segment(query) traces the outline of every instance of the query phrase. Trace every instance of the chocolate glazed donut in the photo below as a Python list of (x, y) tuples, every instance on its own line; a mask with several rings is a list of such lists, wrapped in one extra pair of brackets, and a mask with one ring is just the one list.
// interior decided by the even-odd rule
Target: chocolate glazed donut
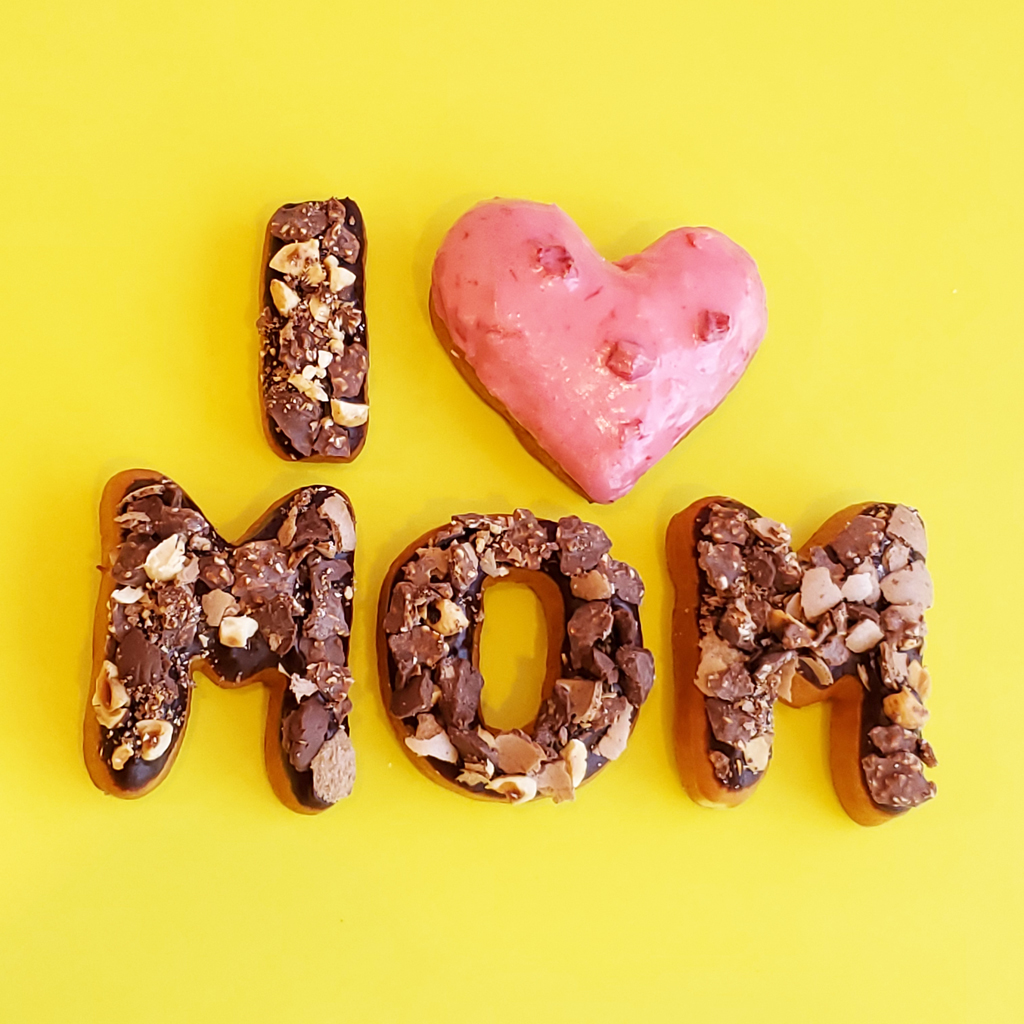
[(225, 541), (176, 483), (151, 471), (135, 470), (116, 475), (106, 486), (101, 506), (103, 575), (96, 618), (92, 698), (85, 716), (85, 759), (92, 779), (104, 792), (123, 797), (140, 797), (162, 782), (177, 755), (189, 717), (194, 670), (201, 669), (229, 689), (261, 680), (271, 688), (265, 743), (267, 769), (278, 796), (294, 810), (312, 813), (328, 807), (351, 792), (356, 764), (348, 727), (350, 673), (347, 666), (356, 524), (346, 495), (330, 487), (312, 486), (294, 492), (275, 507), (235, 547)]
[(362, 213), (351, 198), (282, 205), (270, 219), (265, 239), (260, 302), (262, 309), (257, 325), (261, 338), (260, 392), (265, 432), (270, 445), (281, 457), (292, 460), (348, 462), (358, 455), (366, 439), (369, 409), (367, 389), (368, 343), (365, 309), (365, 274), (366, 240)]
[(862, 825), (881, 824), (935, 796), (935, 786), (924, 777), (924, 767), (937, 764), (932, 748), (921, 736), (931, 684), (922, 662), (925, 610), (932, 604), (932, 585), (925, 561), (927, 546), (924, 526), (916, 511), (900, 504), (866, 503), (851, 506), (831, 517), (797, 553), (792, 552), (787, 528), (730, 498), (704, 498), (673, 518), (667, 534), (668, 562), (676, 589), (673, 635), (676, 687), (677, 756), (683, 781), (692, 799), (707, 806), (732, 807), (748, 799), (767, 769), (772, 753), (774, 703), (777, 698), (796, 708), (824, 700), (831, 701), (831, 772), (839, 800), (849, 816)]
[[(655, 677), (652, 655), (642, 645), (639, 609), (644, 587), (634, 568), (609, 556), (611, 542), (601, 528), (570, 516), (554, 523), (520, 508), (512, 515), (461, 515), (412, 544), (393, 564), (382, 587), (379, 611), (379, 663), (382, 693), (396, 734), (421, 771), (447, 787), (477, 798), (522, 803), (539, 796), (550, 796), (557, 802), (573, 799), (577, 788), (622, 753)], [(539, 713), (527, 729), (489, 729), (481, 716), (480, 695), (484, 681), (478, 670), (484, 591), (500, 579), (527, 583), (541, 600), (548, 626), (548, 665)]]

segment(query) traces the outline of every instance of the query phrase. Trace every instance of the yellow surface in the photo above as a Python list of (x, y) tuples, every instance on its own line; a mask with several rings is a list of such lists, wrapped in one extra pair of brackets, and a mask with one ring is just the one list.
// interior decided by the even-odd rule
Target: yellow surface
[[(3, 710), (0, 731), (0, 1019), (7, 1021), (680, 1021), (1012, 1021), (1024, 1017), (1020, 966), (1024, 829), (1019, 779), (1021, 466), (1022, 21), (1019, 4), (540, 3), (6, 3), (0, 18), (0, 331), (3, 337)], [(669, 517), (697, 496), (728, 492), (793, 525), (797, 541), (846, 501), (877, 498), (917, 504), (928, 520), (937, 593), (927, 656), (936, 682), (928, 734), (940, 755), (939, 800), (901, 821), (868, 831), (845, 819), (829, 786), (823, 711), (780, 711), (775, 765), (755, 799), (736, 813), (700, 810), (683, 793), (671, 759), (668, 626), (671, 598), (661, 545)], [(141, 802), (102, 797), (87, 779), (79, 749), (97, 572), (96, 505), (105, 479), (126, 466), (151, 466), (178, 479), (229, 536), (287, 491), (312, 480), (345, 488), (360, 516), (352, 724), (360, 769), (355, 795), (318, 818), (295, 816), (276, 801), (262, 769), (263, 691), (225, 692), (201, 681), (184, 750), (167, 782)], [(610, 257), (625, 255), (679, 224), (710, 224), (737, 239), (759, 260), (770, 300), (770, 336), (726, 405), (614, 507), (589, 507), (532, 459), (459, 377), (432, 336), (425, 307), (431, 256), (447, 225), (473, 201), (496, 194), (559, 202)], [(372, 611), (385, 567), (406, 542), (454, 513), (515, 507), (593, 517), (649, 583), (644, 623), (661, 677), (625, 756), (569, 806), (486, 807), (433, 786), (404, 758), (385, 721), (372, 668)], [(264, 222), (279, 202), (335, 194), (357, 197), (368, 221), (373, 423), (364, 453), (352, 467), (294, 467), (272, 455), (259, 430), (255, 377), (258, 261)], [(488, 707), (527, 713), (510, 680), (519, 671), (529, 706), (538, 656), (524, 640), (508, 655), (489, 649)], [(513, 593), (494, 602), (492, 623), (532, 622), (531, 604)]]

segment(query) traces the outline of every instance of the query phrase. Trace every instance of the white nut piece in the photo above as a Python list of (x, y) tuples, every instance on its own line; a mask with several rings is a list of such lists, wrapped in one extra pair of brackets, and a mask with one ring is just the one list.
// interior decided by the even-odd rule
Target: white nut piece
[(325, 261), (329, 277), (329, 287), (331, 291), (336, 293), (353, 284), (356, 279), (356, 275), (346, 268), (342, 267), (334, 254), (326, 256)]
[(366, 423), (368, 418), (368, 405), (364, 403), (351, 402), (331, 399), (331, 410), (332, 416), (337, 423), (344, 427), (355, 427)]
[(173, 726), (169, 721), (157, 719), (142, 720), (136, 724), (135, 730), (141, 741), (140, 755), (144, 761), (152, 761), (157, 759), (165, 753), (170, 746), (173, 735)]
[(442, 731), (428, 739), (419, 739), (414, 736), (406, 737), (405, 742), (406, 746), (415, 753), (425, 757), (429, 756), (448, 763), (457, 763), (459, 756), (458, 752), (451, 742), (446, 732)]
[(587, 601), (608, 599), (613, 595), (613, 589), (607, 577), (598, 570), (596, 569), (570, 578), (570, 587), (573, 595)]
[(913, 660), (909, 663), (908, 680), (911, 687), (918, 695), (922, 702), (929, 699), (932, 687), (930, 674), (920, 661)]
[(251, 616), (224, 616), (219, 623), (219, 637), (220, 643), (227, 647), (240, 648), (246, 647), (249, 640), (258, 630), (258, 623)]
[(787, 527), (783, 524), (766, 517), (760, 517), (750, 521), (749, 525), (755, 534), (764, 541), (774, 545), (784, 543), (788, 545), (791, 541), (791, 534)]
[(157, 582), (164, 582), (172, 579), (184, 569), (185, 563), (185, 538), (178, 533), (160, 542), (149, 552), (143, 567), (150, 579)]
[(927, 721), (930, 716), (928, 711), (913, 692), (902, 688), (899, 692), (887, 696), (883, 701), (883, 711), (894, 723), (908, 729), (913, 730), (921, 728)]
[(318, 295), (313, 295), (309, 300), (309, 308), (314, 320), (322, 324), (326, 324), (331, 318), (332, 312), (332, 308), (329, 302), (325, 300)]
[(865, 573), (852, 573), (844, 582), (840, 590), (843, 599), (851, 603), (861, 603), (870, 599), (875, 587), (869, 575)]
[(144, 588), (127, 586), (122, 588), (116, 589), (112, 592), (111, 596), (114, 601), (120, 604), (130, 604), (135, 603), (142, 599), (145, 593)]
[(767, 769), (771, 757), (772, 734), (756, 736), (740, 746), (746, 763), (753, 772), (762, 773)]
[(882, 595), (892, 604), (900, 605), (907, 604), (918, 604), (926, 609), (931, 607), (933, 599), (933, 587), (930, 574), (924, 562), (918, 561), (885, 577), (880, 584)]
[(356, 543), (356, 536), (355, 525), (349, 507), (340, 495), (334, 494), (323, 501), (319, 508), (320, 514), (330, 520), (336, 528), (340, 539), (339, 544), (342, 551), (354, 551)]
[(275, 306), (281, 314), (287, 316), (301, 303), (298, 294), (282, 281), (275, 279), (270, 282), (270, 293)]
[(829, 569), (823, 565), (806, 570), (800, 588), (801, 604), (805, 616), (812, 620), (818, 618), (842, 600), (842, 594), (839, 588), (832, 580)]
[(234, 597), (224, 590), (216, 589), (208, 592), (202, 596), (201, 601), (203, 612), (209, 625), (215, 627), (219, 627), (224, 617), (233, 611), (237, 611), (237, 606)]
[(469, 620), (459, 605), (452, 600), (443, 598), (434, 602), (432, 607), (436, 609), (439, 615), (438, 621), (430, 625), (434, 631), (445, 637), (452, 636), (466, 629), (469, 625)]
[(125, 687), (119, 678), (118, 670), (112, 662), (104, 660), (96, 680), (94, 694), (91, 701), (94, 713), (100, 725), (111, 730), (121, 723), (128, 714), (129, 696)]
[(288, 382), (298, 391), (306, 397), (319, 402), (325, 402), (330, 398), (320, 383), (308, 379), (301, 374), (293, 373), (288, 377)]
[(488, 788), (504, 796), (509, 797), (511, 803), (518, 804), (530, 801), (537, 795), (537, 782), (529, 776), (510, 775), (501, 777), (488, 783)]
[(632, 705), (627, 705), (625, 709), (616, 717), (596, 747), (597, 752), (608, 760), (615, 760), (622, 754), (626, 747), (629, 737), (632, 712)]
[(281, 247), (270, 260), (269, 267), (274, 270), (296, 277), (302, 276), (312, 265), (320, 263), (319, 239), (290, 243)]
[(574, 788), (581, 785), (586, 776), (588, 752), (584, 743), (577, 739), (571, 739), (562, 750), (561, 757), (568, 763)]
[(925, 527), (919, 515), (908, 507), (903, 505), (897, 505), (893, 511), (886, 529), (887, 534), (902, 541), (923, 556), (927, 555), (927, 543)]
[(884, 638), (884, 634), (879, 625), (870, 619), (863, 619), (850, 629), (845, 638), (846, 647), (853, 653), (863, 653), (873, 648)]
[(863, 603), (867, 603), (872, 604), (878, 601), (881, 594), (877, 569), (872, 561), (864, 561), (853, 572), (852, 576), (858, 577), (862, 576), (868, 580), (871, 590), (865, 598), (861, 599)]
[(122, 743), (111, 753), (111, 766), (113, 770), (118, 771), (122, 770), (127, 762), (131, 759), (134, 753), (133, 749), (126, 744)]

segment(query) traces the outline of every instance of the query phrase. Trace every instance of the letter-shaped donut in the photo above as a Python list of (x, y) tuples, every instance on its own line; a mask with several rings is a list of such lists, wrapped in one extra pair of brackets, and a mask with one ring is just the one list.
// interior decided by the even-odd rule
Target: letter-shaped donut
[[(642, 645), (639, 609), (644, 587), (634, 568), (609, 556), (611, 542), (601, 528), (570, 516), (555, 523), (519, 508), (513, 515), (461, 515), (421, 538), (395, 561), (384, 583), (380, 601), (379, 656), (382, 693), (396, 733), (414, 762), (431, 778), (468, 795), (520, 804), (540, 795), (559, 801), (573, 799), (576, 788), (621, 754), (654, 680), (654, 659)], [(531, 585), (543, 605), (548, 626), (548, 666), (539, 713), (528, 729), (491, 730), (481, 717), (480, 695), (484, 680), (478, 670), (484, 591), (501, 578)]]
[(902, 505), (871, 503), (853, 505), (830, 518), (796, 554), (786, 527), (731, 499), (715, 497), (700, 500), (672, 519), (667, 533), (668, 562), (676, 588), (673, 639), (677, 702), (677, 755), (684, 783), (693, 800), (708, 806), (736, 806), (749, 797), (767, 769), (772, 752), (774, 703), (777, 698), (796, 708), (827, 699), (831, 704), (831, 769), (836, 792), (847, 814), (863, 825), (880, 824), (934, 796), (935, 786), (925, 778), (924, 767), (937, 764), (931, 746), (921, 737), (931, 685), (922, 660), (925, 610), (932, 605), (932, 584), (925, 561), (927, 550), (925, 530), (917, 511)]
[(261, 339), (260, 389), (265, 431), (272, 448), (285, 459), (346, 462), (356, 458), (365, 441), (369, 408), (367, 393), (368, 345), (365, 312), (365, 236), (361, 212), (353, 199), (332, 199), (283, 205), (271, 218), (265, 240), (261, 297), (262, 311), (257, 324)]
[(350, 673), (347, 666), (353, 583), (355, 523), (348, 497), (331, 487), (315, 486), (299, 489), (269, 511), (236, 547), (226, 542), (176, 483), (152, 471), (132, 470), (115, 476), (106, 486), (101, 506), (102, 572), (94, 646), (94, 687), (85, 718), (85, 759), (92, 779), (105, 792), (124, 797), (142, 796), (164, 779), (177, 754), (189, 716), (194, 670), (201, 668), (226, 688), (261, 680), (271, 688), (265, 743), (267, 769), (278, 796), (294, 810), (315, 813), (350, 793), (356, 765), (348, 728)]

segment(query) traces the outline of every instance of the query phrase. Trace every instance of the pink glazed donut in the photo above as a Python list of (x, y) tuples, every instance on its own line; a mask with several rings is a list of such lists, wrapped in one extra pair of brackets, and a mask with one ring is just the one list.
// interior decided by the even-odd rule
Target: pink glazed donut
[(432, 273), (431, 308), (436, 332), (454, 362), (476, 391), (509, 421), (527, 448), (574, 488), (594, 502), (614, 502), (722, 401), (742, 375), (764, 336), (767, 320), (765, 293), (754, 259), (726, 236), (709, 228), (680, 228), (669, 232), (640, 253), (611, 263), (600, 256), (579, 228), (559, 207), (519, 200), (494, 200), (479, 204), (454, 223), (436, 255)]

